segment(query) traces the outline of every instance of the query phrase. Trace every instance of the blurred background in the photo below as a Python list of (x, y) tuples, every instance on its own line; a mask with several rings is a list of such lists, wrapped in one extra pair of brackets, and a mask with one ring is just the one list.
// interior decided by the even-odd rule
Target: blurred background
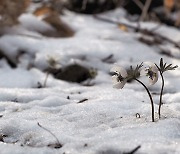
[[(43, 57), (38, 61), (38, 56), (33, 49), (21, 46), (17, 48), (17, 44), (21, 44), (16, 42), (16, 47), (12, 47), (13, 43), (11, 45), (11, 50), (8, 43), (17, 39), (10, 36), (24, 36), (37, 40), (43, 37), (48, 38), (60, 38), (62, 39), (71, 38), (76, 35), (76, 28), (74, 26), (81, 28), (81, 22), (77, 21), (77, 23), (72, 26), (70, 22), (66, 22), (64, 14), (70, 13), (93, 17), (101, 21), (110, 23), (118, 25), (121, 30), (127, 32), (129, 28), (144, 35), (148, 35), (150, 39), (144, 36), (139, 38), (139, 41), (147, 45), (160, 45), (164, 44), (164, 40), (170, 44), (174, 45), (179, 50), (180, 47), (178, 43), (170, 39), (153, 32), (163, 25), (172, 27), (178, 30), (180, 27), (180, 0), (20, 0), (0, 0), (0, 35), (2, 39), (0, 43), (0, 58), (6, 61), (7, 65), (12, 68), (16, 68), (20, 66), (30, 70), (33, 66), (38, 68), (44, 72), (48, 72), (52, 74), (57, 78), (75, 82), (80, 82), (85, 80), (90, 77), (94, 77), (96, 73), (95, 69), (88, 68), (88, 69), (78, 65), (68, 66), (63, 73), (62, 68), (58, 67), (56, 58), (58, 56), (53, 57), (49, 56), (46, 61), (47, 65), (43, 64)], [(119, 23), (120, 19), (116, 22), (110, 18), (100, 18), (101, 15), (109, 11), (119, 9), (119, 8), (123, 10), (126, 18), (128, 22), (123, 23)], [(154, 22), (158, 25), (154, 29), (147, 31), (141, 28), (139, 22)], [(116, 60), (113, 60), (113, 54), (110, 54), (101, 61), (107, 62), (112, 64)], [(161, 54), (171, 57), (174, 57), (173, 53), (161, 48)], [(3, 36), (9, 36), (7, 41)], [(85, 59), (82, 55), (79, 59)], [(1, 67), (5, 64), (1, 61)], [(134, 23), (138, 25), (134, 27)]]
[(69, 10), (77, 13), (93, 15), (97, 14), (118, 8), (124, 8), (129, 15), (129, 19), (136, 21), (155, 21), (161, 23), (179, 28), (180, 24), (180, 0), (20, 0), (22, 1), (16, 0), (0, 0), (0, 19), (1, 35), (3, 35), (3, 28), (10, 27), (19, 23), (18, 17), (25, 13), (31, 13), (37, 17), (41, 16), (42, 20), (48, 23), (58, 30), (59, 30), (59, 34), (44, 34), (47, 35), (56, 35), (56, 37), (69, 37), (73, 35), (73, 31), (65, 23), (61, 23), (59, 15), (63, 15), (64, 9)]

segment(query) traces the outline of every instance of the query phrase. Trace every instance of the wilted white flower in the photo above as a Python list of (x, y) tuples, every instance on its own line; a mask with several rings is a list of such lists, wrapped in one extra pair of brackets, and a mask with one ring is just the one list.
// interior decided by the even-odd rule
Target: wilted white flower
[(145, 68), (141, 70), (140, 75), (143, 76), (145, 75), (146, 76), (150, 79), (149, 80), (150, 85), (154, 85), (158, 80), (158, 71), (159, 71), (155, 64), (151, 62), (145, 62), (143, 63)]
[(58, 69), (62, 67), (61, 66), (59, 62), (60, 61), (58, 56), (56, 55), (47, 55), (47, 61), (50, 67), (54, 69)]
[(113, 87), (118, 89), (122, 89), (126, 83), (127, 81), (127, 79), (126, 79), (128, 75), (126, 70), (123, 68), (117, 65), (114, 65), (110, 71), (112, 74)]

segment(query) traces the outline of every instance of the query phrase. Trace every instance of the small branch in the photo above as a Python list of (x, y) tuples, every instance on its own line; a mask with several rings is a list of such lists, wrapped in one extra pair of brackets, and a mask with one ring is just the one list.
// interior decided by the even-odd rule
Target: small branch
[(154, 105), (152, 97), (150, 92), (144, 83), (143, 84), (140, 80), (136, 79), (135, 80), (141, 84), (146, 90), (149, 96), (151, 102), (152, 112), (152, 122), (155, 122), (154, 117)]
[(128, 152), (122, 154), (133, 154), (138, 150), (140, 150), (138, 149), (142, 147), (140, 145), (136, 147), (136, 148), (129, 152)]
[(57, 144), (55, 147), (56, 148), (61, 148), (63, 146), (59, 141), (57, 137), (49, 130), (38, 123), (37, 123), (39, 127), (40, 127), (51, 134), (56, 140)]
[(84, 98), (86, 99), (83, 99), (76, 103), (78, 104), (82, 103), (88, 100), (89, 99)]
[(107, 62), (111, 61), (114, 55), (112, 54), (110, 54), (110, 55), (102, 59), (102, 62)]
[(143, 10), (144, 6), (142, 2), (139, 0), (133, 0), (134, 3), (142, 10)]
[[(141, 10), (143, 13), (144, 4), (139, 0), (133, 0), (133, 1)], [(140, 17), (137, 23), (137, 26), (139, 30), (141, 26), (140, 24)]]
[(143, 9), (142, 13), (140, 17), (140, 21), (142, 21), (146, 18), (148, 11), (149, 8), (152, 1), (153, 0), (146, 0), (146, 2), (143, 8)]

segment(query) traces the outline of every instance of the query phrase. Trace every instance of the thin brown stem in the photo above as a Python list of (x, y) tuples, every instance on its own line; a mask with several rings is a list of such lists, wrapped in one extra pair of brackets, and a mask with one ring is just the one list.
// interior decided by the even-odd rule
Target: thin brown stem
[(150, 92), (144, 83), (141, 82), (140, 80), (136, 79), (135, 80), (141, 84), (142, 85), (144, 85), (143, 86), (146, 90), (149, 96), (151, 102), (152, 114), (152, 122), (155, 122), (154, 117), (154, 105), (152, 97)]

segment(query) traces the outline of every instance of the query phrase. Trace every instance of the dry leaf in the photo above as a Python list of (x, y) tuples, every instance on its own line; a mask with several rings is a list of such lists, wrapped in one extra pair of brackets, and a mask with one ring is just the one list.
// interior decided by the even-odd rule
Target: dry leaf
[(58, 10), (56, 10), (53, 6), (55, 5), (51, 5), (49, 6), (45, 4), (43, 5), (39, 8), (34, 11), (34, 15), (39, 16), (41, 16), (43, 21), (44, 21), (51, 25), (54, 29), (55, 30), (51, 30), (43, 32), (42, 33), (43, 35), (53, 37), (70, 37), (74, 35), (74, 31), (66, 24), (61, 20), (60, 15)]
[(30, 0), (20, 0), (22, 1), (16, 0), (0, 0), (0, 25), (1, 27), (8, 26), (12, 26), (18, 23), (18, 18), (26, 9), (29, 5), (30, 4)]
[(119, 26), (118, 24), (119, 29), (121, 29), (123, 31), (128, 32), (128, 28), (124, 25), (120, 24)]
[(50, 7), (44, 6), (43, 7), (36, 9), (34, 13), (35, 16), (41, 16), (49, 14), (53, 11), (52, 10)]

